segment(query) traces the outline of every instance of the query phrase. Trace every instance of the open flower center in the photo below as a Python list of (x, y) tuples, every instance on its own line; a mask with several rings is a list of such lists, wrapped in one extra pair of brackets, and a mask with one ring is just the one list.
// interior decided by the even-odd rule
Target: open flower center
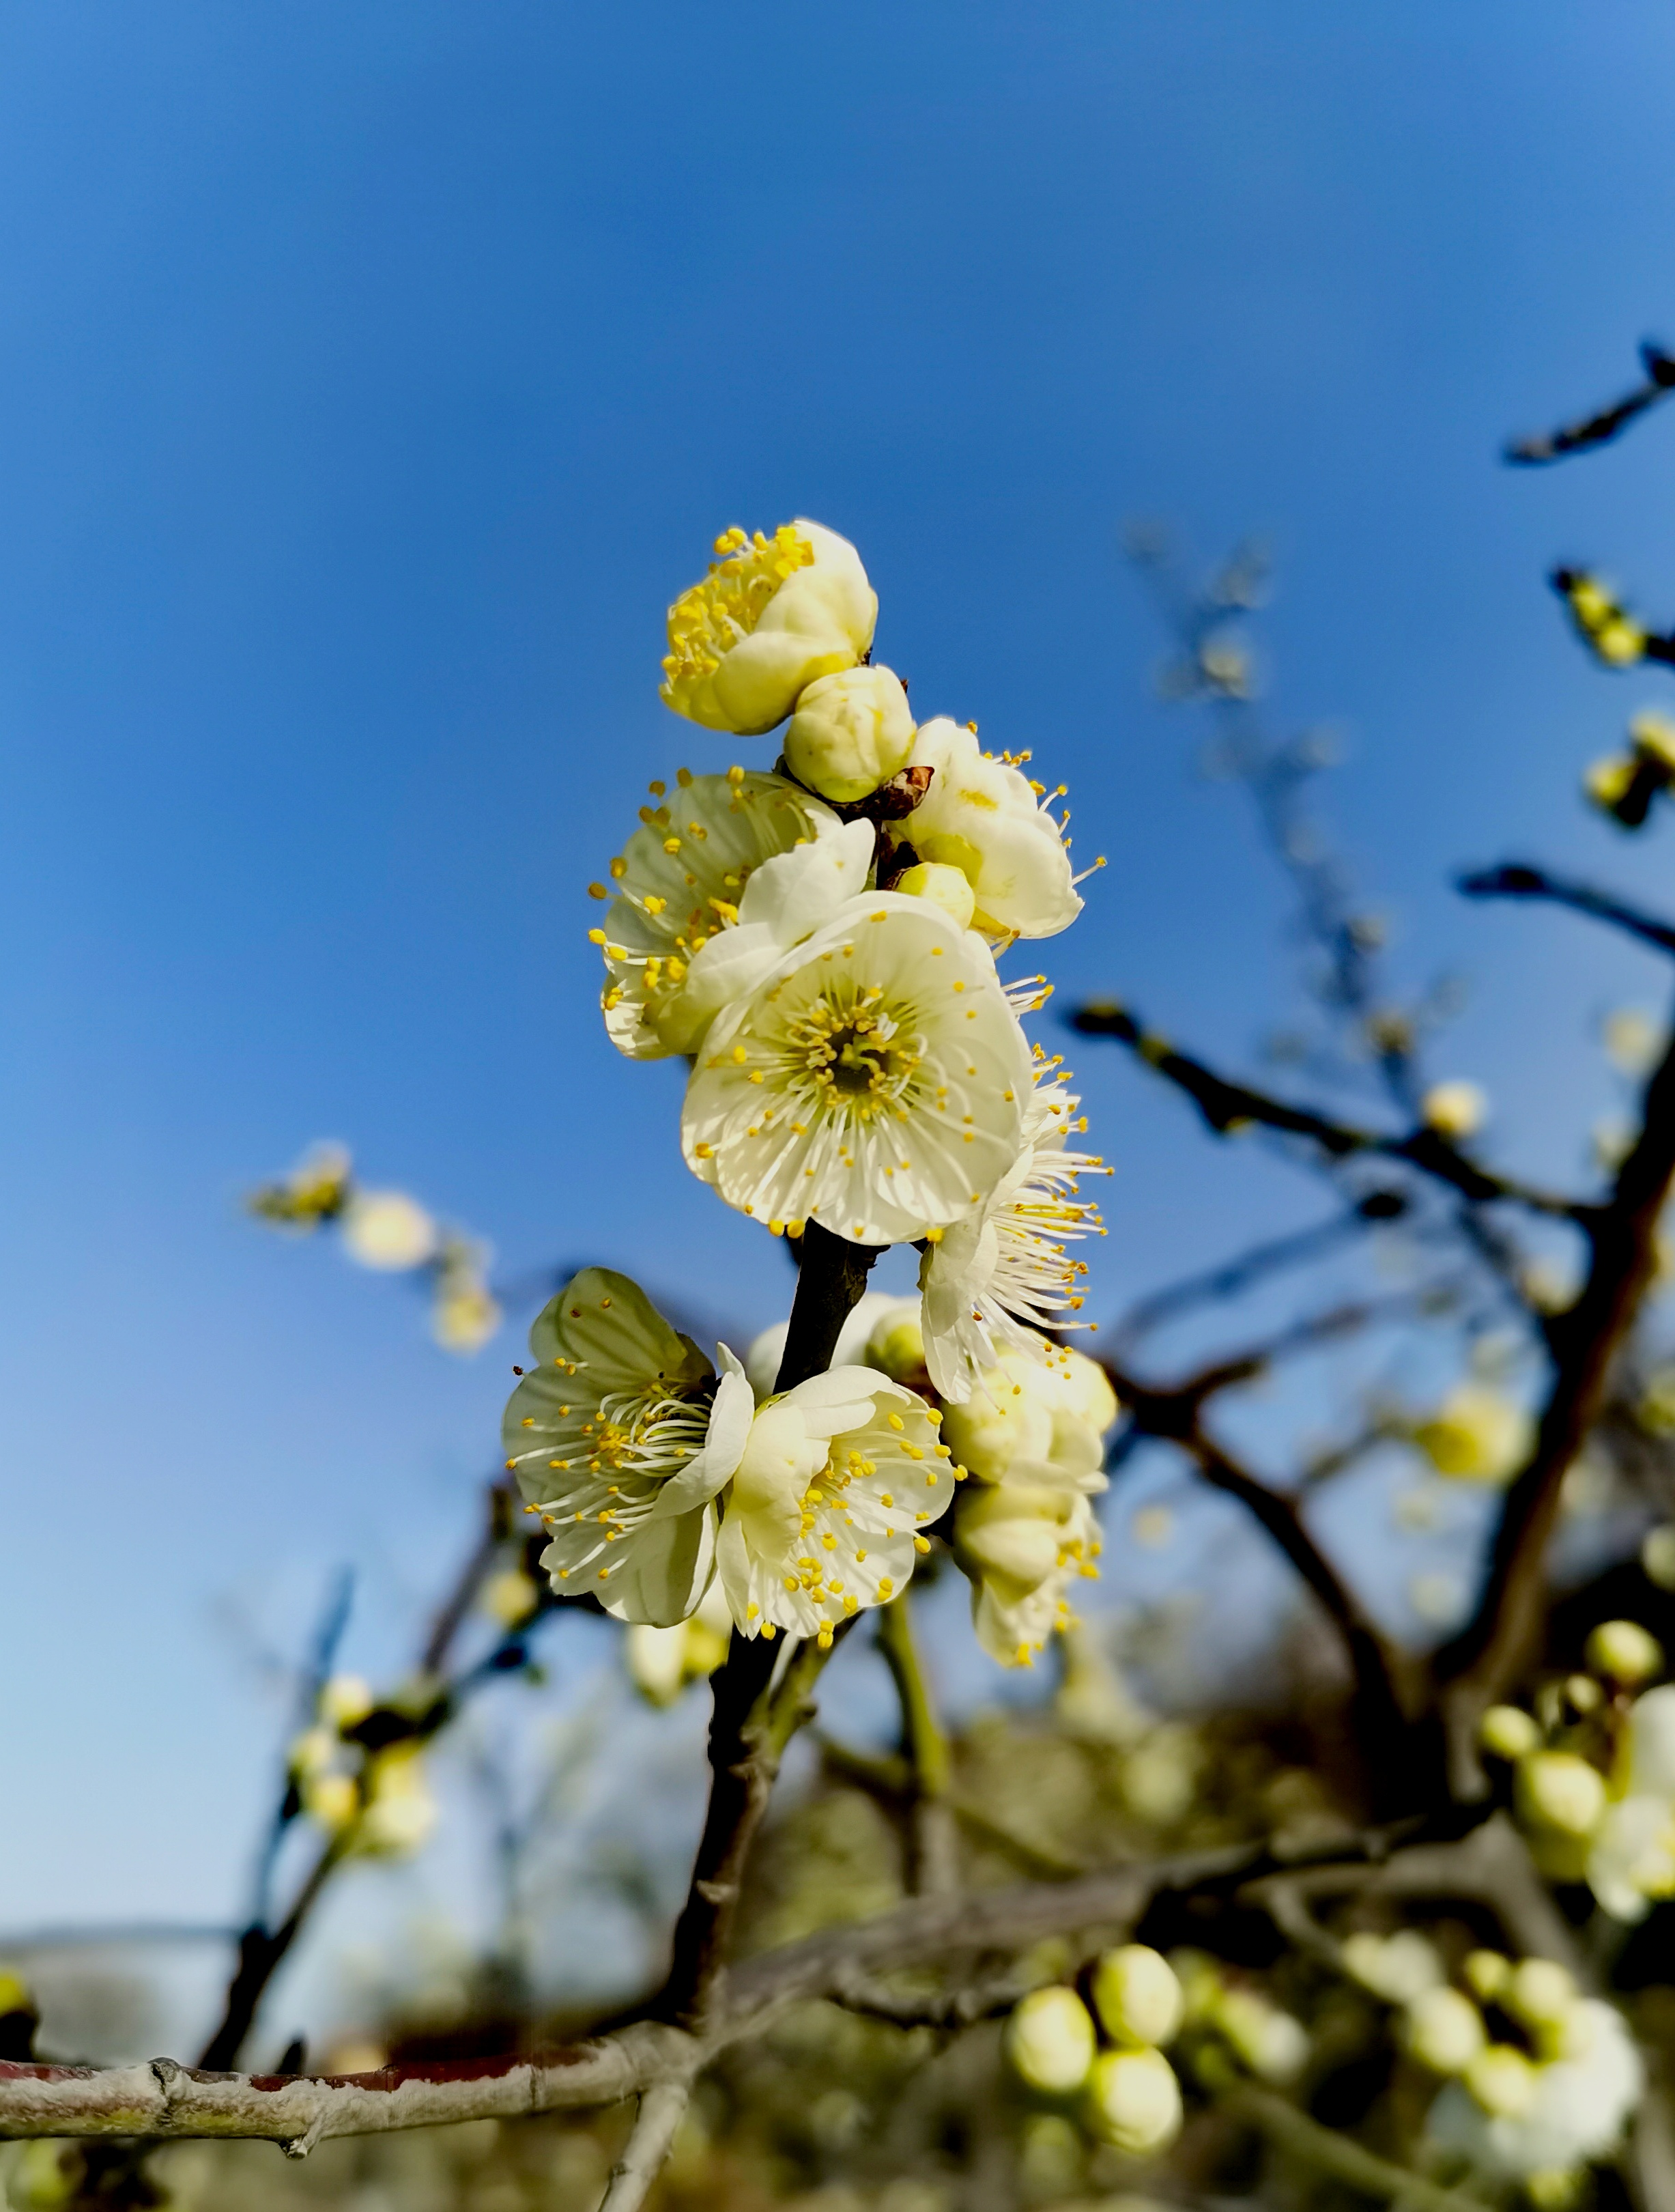
[(592, 1417), (581, 1424), (581, 1437), (589, 1473), (658, 1480), (681, 1470), (704, 1446), (707, 1431), (712, 1390), (694, 1400), (669, 1396), (659, 1378), (635, 1391), (603, 1395)]
[(750, 538), (736, 526), (714, 541), (717, 557), (704, 578), (680, 595), (667, 617), (670, 653), (663, 663), (670, 690), (677, 695), (701, 682), (734, 645), (754, 631), (765, 609), (784, 582), (815, 560), (814, 547), (790, 525), (784, 525), (769, 538), (759, 531)]
[(786, 1024), (784, 1048), (789, 1085), (820, 1110), (866, 1121), (901, 1103), (911, 1088), (924, 1055), (920, 1038), (905, 1024), (911, 1020), (911, 1010), (885, 1006), (882, 990), (876, 985), (859, 989), (830, 987)]

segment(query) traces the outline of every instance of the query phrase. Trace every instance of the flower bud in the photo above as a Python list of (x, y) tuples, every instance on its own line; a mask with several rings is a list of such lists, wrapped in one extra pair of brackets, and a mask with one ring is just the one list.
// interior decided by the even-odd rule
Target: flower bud
[(1089, 2130), (1106, 2142), (1132, 2157), (1148, 2157), (1163, 2150), (1179, 2134), (1182, 2120), (1182, 2104), (1178, 2080), (1168, 2061), (1155, 2048), (1106, 2052), (1096, 2060), (1089, 2080), (1085, 2109)]
[(337, 1835), (354, 1820), (360, 1808), (360, 1792), (355, 1781), (349, 1776), (327, 1772), (304, 1780), (301, 1793), (305, 1811), (330, 1835)]
[(1526, 1456), (1533, 1438), (1533, 1424), (1526, 1412), (1498, 1393), (1469, 1382), (1451, 1391), (1433, 1415), (1414, 1431), (1414, 1439), (1441, 1474), (1456, 1480), (1499, 1485), (1508, 1481)]
[(1508, 2045), (1491, 2044), (1483, 2049), (1464, 2070), (1465, 2087), (1482, 2110), (1493, 2118), (1514, 2118), (1528, 2111), (1536, 2095), (1536, 2069), (1523, 2052)]
[(1658, 1641), (1639, 1624), (1629, 1620), (1619, 1620), (1598, 1624), (1588, 1637), (1585, 1650), (1586, 1663), (1596, 1674), (1625, 1688), (1636, 1688), (1664, 1671), (1665, 1656)]
[(349, 1674), (331, 1676), (322, 1687), (319, 1708), (321, 1722), (340, 1732), (355, 1727), (373, 1711), (375, 1700), (369, 1684), (362, 1678)]
[(929, 899), (944, 908), (962, 928), (970, 927), (975, 909), (975, 896), (968, 877), (959, 868), (942, 863), (920, 862), (907, 869), (893, 886), (897, 891)]
[(1401, 1930), (1386, 1938), (1369, 1932), (1357, 1932), (1346, 1938), (1342, 1947), (1343, 1963), (1349, 1974), (1371, 1992), (1393, 2003), (1407, 2002), (1444, 1980), (1442, 1966), (1434, 1946), (1416, 1930)]
[(1538, 1748), (1542, 1733), (1532, 1717), (1520, 1708), (1499, 1704), (1486, 1710), (1478, 1724), (1478, 1740), (1481, 1749), (1495, 1757), (1514, 1763)]
[(1531, 1957), (1518, 1963), (1508, 1977), (1498, 1997), (1502, 2007), (1528, 2028), (1538, 2030), (1560, 2027), (1577, 2000), (1575, 1979), (1562, 1965), (1549, 1960)]
[(987, 1373), (966, 1404), (945, 1407), (942, 1434), (957, 1462), (984, 1482), (1000, 1483), (1019, 1462), (1046, 1462), (1052, 1451), (1053, 1421), (1052, 1405), (1032, 1388), (1034, 1375), (999, 1367)]
[(349, 1200), (342, 1215), (341, 1232), (345, 1247), (358, 1263), (371, 1269), (391, 1272), (411, 1271), (432, 1257), (438, 1243), (437, 1225), (423, 1207), (404, 1192), (392, 1191), (357, 1191)]
[(913, 748), (914, 723), (901, 680), (889, 669), (875, 665), (853, 667), (817, 678), (801, 692), (783, 741), (786, 765), (798, 781), (823, 798), (845, 805), (867, 798), (907, 764)]
[(1605, 1805), (1605, 1785), (1599, 1770), (1575, 1753), (1537, 1751), (1518, 1763), (1514, 1796), (1520, 1816), (1534, 1824), (1551, 1829), (1566, 1837), (1587, 1837), (1597, 1824)]
[(1478, 1948), (1470, 1953), (1464, 1961), (1463, 1974), (1469, 1986), (1481, 2002), (1496, 2002), (1512, 1972), (1512, 1962), (1504, 1954), (1485, 1948)]
[(1047, 2095), (1066, 2095), (1082, 2087), (1095, 2058), (1095, 2034), (1092, 2020), (1074, 1990), (1054, 1985), (1033, 1991), (1019, 2002), (1008, 2021), (1004, 2039), (1006, 2055), (1021, 2080), (1031, 2089)]
[(1426, 1091), (1420, 1104), (1423, 1120), (1430, 1128), (1450, 1140), (1467, 1139), (1481, 1127), (1488, 1113), (1487, 1096), (1478, 1085), (1462, 1079), (1437, 1083)]
[(965, 1572), (996, 1586), (1004, 1603), (1016, 1603), (1040, 1587), (1059, 1565), (1063, 1532), (1076, 1512), (1079, 1494), (1058, 1486), (1009, 1481), (994, 1486), (966, 1484), (956, 1499), (954, 1542), (957, 1557)]
[(513, 1569), (488, 1578), (480, 1593), (480, 1602), (489, 1616), (507, 1630), (516, 1628), (530, 1617), (540, 1594), (532, 1578), (519, 1569)]
[(1169, 2043), (1179, 2031), (1186, 2008), (1183, 1988), (1166, 1960), (1157, 1951), (1142, 1944), (1128, 1944), (1105, 1953), (1095, 1967), (1092, 1989), (1095, 2009), (1102, 2026), (1114, 2042), (1131, 2046), (1162, 2045)]
[(910, 1382), (924, 1376), (925, 1364), (925, 1345), (919, 1313), (912, 1304), (904, 1304), (883, 1316), (866, 1343), (865, 1361), (898, 1382)]
[(1675, 1589), (1675, 1523), (1665, 1522), (1650, 1529), (1642, 1541), (1640, 1556), (1642, 1570), (1654, 1586), (1667, 1590)]
[(1309, 2039), (1300, 2021), (1280, 2010), (1253, 1990), (1235, 1988), (1226, 1990), (1215, 2011), (1217, 2023), (1241, 2059), (1261, 2079), (1281, 2087), (1296, 2079), (1308, 2062)]
[(1439, 2075), (1461, 2075), (1484, 2048), (1487, 2036), (1480, 2013), (1467, 1996), (1453, 1988), (1440, 1986), (1422, 1992), (1407, 2006), (1403, 2025), (1404, 2041), (1415, 2060)]

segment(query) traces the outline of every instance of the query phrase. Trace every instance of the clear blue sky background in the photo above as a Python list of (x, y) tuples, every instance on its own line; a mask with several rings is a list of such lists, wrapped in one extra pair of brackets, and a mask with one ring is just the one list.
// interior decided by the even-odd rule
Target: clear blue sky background
[[(1253, 526), (1277, 537), (1284, 589), (1265, 632), (1281, 709), (1351, 731), (1335, 817), (1399, 924), (1405, 973), (1463, 964), (1478, 990), (1447, 1060), (1493, 1088), (1514, 1158), (1566, 1173), (1609, 1091), (1587, 1023), (1658, 981), (1636, 957), (1552, 918), (1464, 911), (1446, 888), (1452, 865), (1517, 849), (1657, 887), (1669, 844), (1626, 851), (1575, 803), (1578, 772), (1655, 685), (1589, 672), (1539, 581), (1554, 556), (1605, 558), (1657, 616), (1675, 615), (1675, 412), (1594, 462), (1521, 477), (1496, 467), (1498, 441), (1613, 391), (1648, 329), (1675, 339), (1675, 22), (1654, 1), (1120, 0), (707, 9), (417, 0), (221, 7), (158, 0), (21, 0), (0, 18), (0, 1012), (7, 1261), (0, 1278), (0, 1621), (8, 1786), (0, 1918), (230, 1910), (271, 1753), (252, 1650), (293, 1637), (331, 1564), (359, 1561), (368, 1592), (355, 1656), (382, 1668), (467, 1529), (519, 1331), (463, 1365), (431, 1349), (416, 1300), (240, 1220), (239, 1193), (320, 1134), (494, 1239), (510, 1274), (562, 1257), (605, 1257), (756, 1326), (784, 1291), (783, 1255), (685, 1177), (674, 1143), (677, 1073), (620, 1062), (600, 1035), (585, 887), (627, 832), (642, 779), (741, 752), (673, 721), (654, 695), (662, 610), (722, 526), (810, 513), (856, 538), (883, 599), (878, 643), (925, 710), (968, 715), (1073, 785), (1079, 850), (1111, 854), (1084, 922), (1049, 954), (1061, 992), (1110, 988), (1235, 1062), (1292, 995), (1277, 891), (1230, 798), (1193, 781), (1189, 729), (1148, 694), (1158, 634), (1116, 550), (1121, 516), (1168, 513), (1209, 552)], [(1126, 1066), (1083, 1056), (1098, 1138), (1117, 1164), (1101, 1285), (1108, 1303), (1320, 1202), (1284, 1169), (1225, 1163)]]

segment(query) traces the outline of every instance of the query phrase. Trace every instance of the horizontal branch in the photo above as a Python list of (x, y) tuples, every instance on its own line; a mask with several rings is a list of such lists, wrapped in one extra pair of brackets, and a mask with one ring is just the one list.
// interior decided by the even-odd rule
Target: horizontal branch
[(1675, 954), (1675, 927), (1609, 894), (1577, 881), (1559, 877), (1523, 863), (1509, 863), (1461, 878), (1457, 886), (1464, 896), (1477, 898), (1502, 897), (1539, 900), (1560, 905), (1617, 927), (1661, 951)]
[(1359, 1156), (1399, 1160), (1450, 1188), (1472, 1205), (1507, 1200), (1547, 1216), (1585, 1222), (1590, 1211), (1585, 1204), (1485, 1170), (1466, 1158), (1439, 1132), (1426, 1125), (1399, 1137), (1358, 1127), (1285, 1103), (1245, 1085), (1228, 1081), (1200, 1061), (1174, 1050), (1161, 1036), (1147, 1030), (1123, 1007), (1106, 1001), (1078, 1006), (1070, 1016), (1071, 1026), (1083, 1035), (1110, 1037), (1127, 1046), (1151, 1068), (1192, 1098), (1208, 1126), (1223, 1134), (1253, 1125), (1304, 1139), (1336, 1162)]

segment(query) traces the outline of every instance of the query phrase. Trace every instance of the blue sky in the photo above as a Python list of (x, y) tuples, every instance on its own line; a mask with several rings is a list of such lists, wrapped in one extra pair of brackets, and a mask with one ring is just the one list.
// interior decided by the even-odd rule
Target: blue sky
[[(1161, 640), (1117, 548), (1122, 517), (1167, 514), (1209, 555), (1251, 527), (1274, 536), (1284, 587), (1263, 631), (1277, 714), (1346, 728), (1334, 821), (1397, 926), (1400, 973), (1464, 968), (1475, 997), (1444, 1058), (1495, 1091), (1510, 1158), (1566, 1174), (1611, 1090), (1587, 1025), (1661, 983), (1651, 965), (1554, 917), (1463, 910), (1446, 886), (1456, 862), (1533, 854), (1659, 890), (1667, 842), (1629, 850), (1575, 805), (1576, 776), (1656, 685), (1587, 669), (1539, 580), (1555, 556), (1602, 559), (1663, 619), (1675, 611), (1675, 414), (1590, 463), (1520, 477), (1496, 466), (1498, 441), (1614, 390), (1645, 331), (1675, 338), (1675, 175), (1666, 155), (1675, 25), (1653, 3), (1171, 0), (697, 9), (401, 0), (224, 9), (162, 0), (23, 0), (0, 24), (0, 994), (9, 1262), (0, 1279), (0, 1620), (13, 1807), (0, 1863), (0, 1921), (230, 1909), (271, 1757), (259, 1654), (292, 1638), (335, 1561), (364, 1571), (357, 1657), (385, 1668), (468, 1526), (519, 1330), (469, 1364), (435, 1353), (404, 1291), (243, 1223), (239, 1193), (320, 1135), (494, 1240), (508, 1275), (567, 1257), (609, 1259), (752, 1328), (784, 1297), (783, 1255), (685, 1176), (674, 1143), (677, 1073), (620, 1062), (600, 1034), (585, 886), (625, 836), (644, 779), (756, 755), (676, 723), (654, 695), (662, 611), (722, 527), (810, 513), (858, 541), (883, 599), (878, 647), (927, 710), (970, 716), (1072, 785), (1079, 851), (1110, 854), (1083, 924), (1049, 951), (1060, 994), (1114, 989), (1230, 1063), (1295, 1000), (1277, 891), (1230, 796), (1193, 778), (1192, 729), (1148, 690)], [(1110, 1304), (1247, 1232), (1310, 1218), (1320, 1200), (1282, 1167), (1223, 1159), (1125, 1065), (1082, 1056), (1097, 1136), (1116, 1165), (1100, 1292)]]

